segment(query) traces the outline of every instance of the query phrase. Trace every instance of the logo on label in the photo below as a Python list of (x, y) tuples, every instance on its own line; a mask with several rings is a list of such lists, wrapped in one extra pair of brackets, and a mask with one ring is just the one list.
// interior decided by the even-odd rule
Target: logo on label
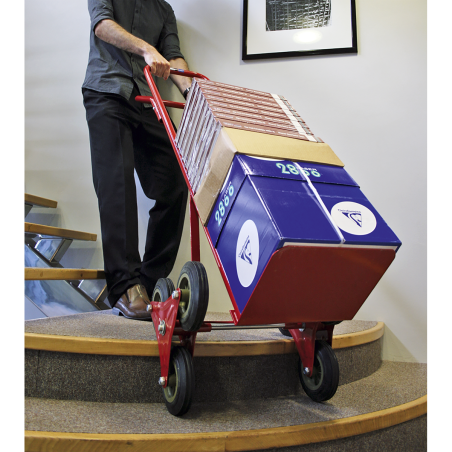
[(242, 249), (240, 253), (239, 252), (239, 257), (250, 264), (251, 266), (252, 264), (252, 253), (250, 245), (250, 240), (249, 236), (248, 236)]
[(377, 221), (373, 212), (363, 205), (353, 202), (342, 202), (335, 205), (331, 210), (331, 216), (339, 228), (348, 233), (355, 235), (367, 235), (374, 231), (377, 225)]
[(362, 216), (361, 212), (355, 212), (345, 211), (341, 211), (346, 217), (353, 221), (360, 227), (362, 227)]
[(252, 220), (247, 220), (242, 226), (238, 237), (236, 249), (236, 265), (238, 278), (243, 287), (249, 287), (252, 283), (255, 277), (258, 265), (259, 257), (259, 237), (257, 228), (255, 224)]

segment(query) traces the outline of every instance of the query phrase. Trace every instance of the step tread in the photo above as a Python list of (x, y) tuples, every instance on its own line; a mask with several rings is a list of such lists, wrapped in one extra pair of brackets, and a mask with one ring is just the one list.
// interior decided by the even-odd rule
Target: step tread
[(25, 193), (25, 203), (42, 207), (56, 208), (57, 206), (57, 201), (45, 198), (30, 194)]
[(420, 399), (427, 394), (427, 365), (420, 363), (406, 363), (385, 361), (377, 372), (363, 379), (339, 387), (335, 396), (328, 402), (319, 404), (312, 401), (305, 395), (267, 399), (258, 399), (242, 401), (218, 403), (195, 403), (184, 417), (178, 418), (171, 416), (163, 403), (103, 403), (26, 398), (25, 409), (25, 428), (29, 431), (86, 433), (99, 434), (184, 434), (189, 433), (232, 432), (303, 425), (352, 417), (396, 407)]
[(25, 280), (82, 280), (101, 279), (105, 279), (105, 274), (103, 270), (97, 269), (87, 269), (65, 268), (43, 268), (29, 267), (25, 269)]
[(93, 241), (97, 241), (97, 235), (95, 234), (72, 230), (56, 227), (25, 222), (25, 232), (56, 237), (59, 237), (76, 240)]
[[(97, 312), (25, 321), (25, 344), (28, 349), (99, 354), (147, 356), (159, 356), (154, 327), (151, 322), (137, 322), (113, 315), (111, 310)], [(292, 339), (285, 337), (276, 329), (255, 329), (228, 331), (213, 331), (209, 333), (199, 333), (196, 340), (195, 355), (200, 356), (220, 356), (295, 353), (296, 350)], [(372, 342), (383, 335), (384, 323), (352, 320), (343, 322), (335, 327), (333, 338), (333, 348), (340, 348)], [(226, 320), (230, 314), (208, 312), (205, 320)]]
[[(111, 309), (99, 312), (85, 313), (65, 316), (31, 320), (25, 321), (25, 332), (32, 333), (50, 334), (83, 337), (140, 340), (155, 340), (155, 333), (151, 322), (132, 321), (121, 316), (114, 315)], [(276, 327), (275, 329), (220, 331), (213, 331), (209, 333), (198, 333), (197, 341), (206, 340), (210, 341), (225, 340), (231, 341), (254, 340), (271, 340), (284, 338)], [(374, 321), (365, 321), (353, 320), (344, 322), (334, 327), (334, 336), (365, 331), (376, 326), (378, 322)], [(207, 312), (206, 321), (230, 321), (232, 317), (227, 313)]]

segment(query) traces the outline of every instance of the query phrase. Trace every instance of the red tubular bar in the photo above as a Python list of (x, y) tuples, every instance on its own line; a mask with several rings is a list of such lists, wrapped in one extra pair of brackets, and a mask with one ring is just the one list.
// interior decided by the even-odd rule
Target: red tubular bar
[[(176, 133), (162, 99), (150, 71), (150, 67), (146, 66), (144, 69), (144, 74), (152, 94), (153, 98), (148, 98), (153, 106), (156, 114), (159, 119), (159, 121), (163, 123), (166, 129), (177, 159), (190, 192), (191, 196), (194, 196), (185, 168), (179, 154), (176, 142), (175, 141)], [(177, 75), (185, 75), (179, 71), (181, 70), (172, 70), (171, 73), (177, 73)], [(192, 75), (184, 74), (189, 77)], [(204, 76), (201, 76), (205, 79), (208, 79)]]
[(201, 258), (200, 257), (200, 243), (199, 228), (199, 224), (198, 213), (192, 196), (190, 196), (189, 212), (190, 220), (190, 229), (191, 251), (191, 260), (194, 261), (199, 262)]
[(187, 70), (175, 68), (171, 68), (170, 70), (170, 74), (177, 75), (194, 78), (200, 78), (205, 80), (209, 80), (207, 77), (202, 74), (195, 72)]
[[(167, 107), (182, 109), (183, 109), (185, 105), (184, 103), (165, 100), (163, 100), (163, 104)], [(148, 96), (136, 96), (135, 99), (136, 101), (149, 104), (154, 105), (154, 102), (152, 98)]]
[[(188, 176), (183, 163), (180, 157), (175, 139), (176, 133), (173, 126), (165, 106), (165, 102), (171, 101), (163, 101), (158, 90), (150, 71), (150, 66), (144, 67), (144, 74), (150, 89), (153, 97), (145, 97), (147, 103), (152, 104), (159, 121), (163, 123), (167, 131), (169, 138), (190, 193), (191, 198), (190, 203), (190, 207), (193, 203), (193, 215), (195, 211), (199, 219), (199, 213), (193, 200), (194, 194), (189, 181)], [(216, 262), (231, 300), (234, 309), (239, 311), (228, 280), (223, 268), (218, 254), (212, 242), (206, 227), (203, 226), (208, 241), (213, 253)], [(206, 76), (195, 72), (187, 71), (180, 69), (171, 69), (170, 73), (176, 75), (198, 78), (209, 80)], [(191, 256), (200, 256), (199, 239), (198, 241), (193, 240), (191, 244)], [(143, 96), (137, 96), (135, 100), (140, 101)], [(194, 219), (189, 222), (194, 226)], [(237, 323), (235, 315), (233, 317), (235, 323)], [(195, 231), (191, 230), (191, 237)]]

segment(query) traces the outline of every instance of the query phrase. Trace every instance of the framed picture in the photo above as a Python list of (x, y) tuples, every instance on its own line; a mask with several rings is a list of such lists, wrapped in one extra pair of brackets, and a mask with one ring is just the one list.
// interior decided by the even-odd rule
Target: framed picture
[(243, 36), (242, 59), (247, 60), (309, 56), (314, 55), (357, 53), (356, 13), (355, 0), (244, 0), (243, 21)]

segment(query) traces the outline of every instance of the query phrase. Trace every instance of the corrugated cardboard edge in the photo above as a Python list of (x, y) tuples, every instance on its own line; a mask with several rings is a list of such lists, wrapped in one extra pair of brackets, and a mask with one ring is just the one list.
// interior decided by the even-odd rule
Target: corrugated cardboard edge
[(234, 145), (228, 135), (225, 129), (222, 129), (212, 152), (209, 164), (209, 170), (205, 178), (194, 197), (194, 200), (200, 216), (201, 222), (205, 225), (209, 219), (210, 213), (215, 203), (217, 197), (222, 187), (225, 178), (228, 172), (234, 156), (237, 151)]
[(235, 153), (238, 153), (261, 157), (291, 160), (333, 165), (343, 167), (343, 163), (326, 143), (317, 143), (277, 136), (228, 128), (222, 128), (211, 156), (208, 173), (194, 197), (202, 223), (206, 224), (234, 157)]
[(316, 163), (333, 165), (343, 167), (343, 163), (336, 155), (328, 144), (324, 143), (319, 143), (272, 135), (252, 132), (229, 128), (224, 128), (235, 147), (238, 153), (271, 158), (277, 158), (300, 161), (304, 161)]

